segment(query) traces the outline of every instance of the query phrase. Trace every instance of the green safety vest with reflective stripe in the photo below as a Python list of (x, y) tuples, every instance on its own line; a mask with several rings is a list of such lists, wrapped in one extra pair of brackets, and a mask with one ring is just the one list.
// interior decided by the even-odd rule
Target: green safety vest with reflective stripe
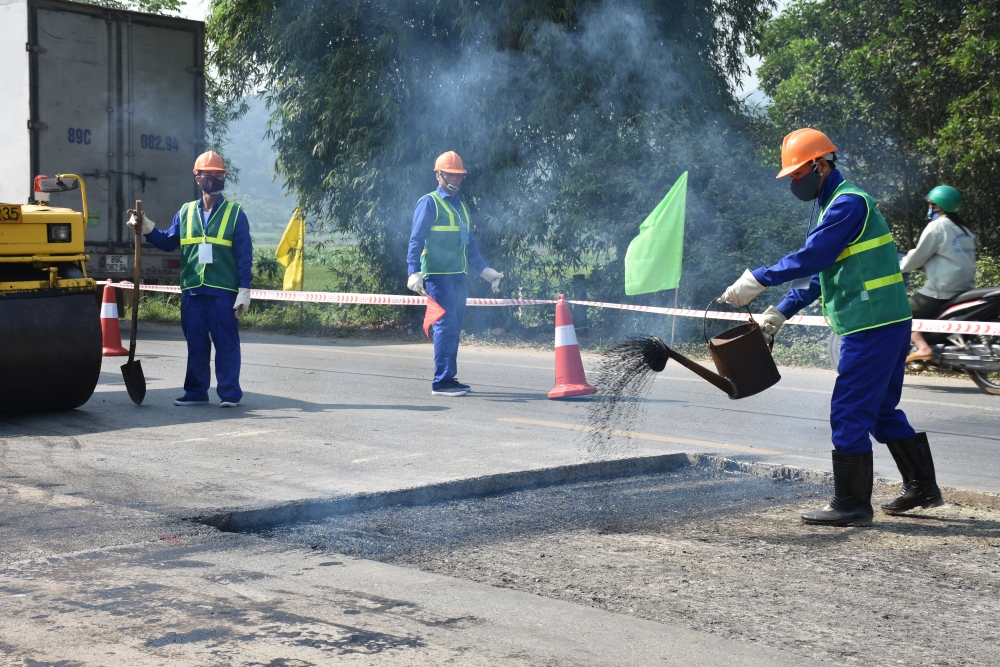
[[(180, 284), (182, 290), (206, 286), (238, 292), (239, 284), (235, 258), (232, 248), (234, 231), (241, 207), (237, 204), (225, 201), (222, 206), (217, 206), (209, 218), (207, 225), (203, 226), (201, 214), (197, 200), (183, 205), (179, 214), (180, 224), (181, 263)], [(212, 264), (200, 264), (198, 245), (204, 243), (212, 244)]]
[(839, 195), (850, 194), (861, 196), (867, 205), (867, 214), (862, 231), (844, 250), (833, 264), (820, 272), (823, 313), (831, 329), (840, 336), (912, 319), (907, 295), (900, 268), (896, 246), (889, 228), (872, 198), (854, 185), (844, 181), (835, 190), (828, 205), (821, 211), (821, 218)]
[[(463, 274), (467, 272), (467, 247), (470, 230), (471, 216), (468, 208), (464, 201), (460, 201), (461, 207), (458, 211), (447, 202), (436, 191), (429, 194), (436, 207), (436, 217), (425, 242), (420, 261), (423, 275), (446, 274)], [(446, 220), (448, 224), (441, 224)]]

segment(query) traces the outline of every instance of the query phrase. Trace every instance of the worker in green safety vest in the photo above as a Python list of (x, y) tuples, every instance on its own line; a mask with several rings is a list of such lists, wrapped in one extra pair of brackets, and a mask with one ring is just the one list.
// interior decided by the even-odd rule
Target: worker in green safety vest
[(173, 401), (178, 407), (208, 404), (211, 373), (211, 349), (214, 344), (217, 391), (222, 407), (237, 407), (243, 395), (240, 383), (241, 355), (238, 320), (249, 308), (252, 271), (252, 244), (247, 217), (239, 204), (226, 200), (223, 193), (227, 171), (222, 157), (211, 150), (197, 157), (193, 171), (196, 183), (203, 193), (199, 199), (182, 205), (168, 230), (159, 229), (146, 216), (140, 224), (133, 215), (127, 224), (134, 228), (140, 227), (148, 242), (168, 253), (180, 247), (181, 257), (180, 284), (182, 293), (181, 308), (181, 326), (187, 341), (188, 356), (183, 395)]
[(873, 468), (871, 436), (887, 445), (903, 478), (901, 494), (881, 505), (886, 514), (943, 504), (926, 433), (916, 433), (898, 406), (909, 347), (912, 317), (893, 235), (871, 196), (844, 180), (836, 166), (836, 148), (825, 134), (807, 127), (788, 134), (783, 143), (780, 177), (791, 176), (790, 190), (799, 200), (816, 202), (819, 212), (817, 226), (809, 232), (805, 246), (772, 266), (748, 270), (719, 299), (742, 308), (767, 287), (792, 282), (791, 289), (778, 307), (769, 307), (761, 318), (761, 329), (774, 336), (787, 319), (820, 297), (828, 326), (843, 337), (837, 379), (831, 403), (835, 496), (825, 507), (801, 516), (806, 523), (833, 525), (871, 525), (874, 513), (871, 503)]
[(437, 157), (434, 170), (438, 183), (437, 189), (421, 198), (415, 209), (407, 257), (409, 289), (433, 299), (445, 312), (433, 325), (435, 372), (432, 384), (432, 395), (457, 397), (467, 394), (471, 388), (457, 380), (457, 354), (466, 305), (467, 291), (466, 279), (470, 269), (492, 284), (493, 293), (497, 293), (504, 275), (488, 266), (481, 256), (471, 226), (471, 212), (459, 192), (466, 171), (460, 156), (455, 151), (449, 151)]

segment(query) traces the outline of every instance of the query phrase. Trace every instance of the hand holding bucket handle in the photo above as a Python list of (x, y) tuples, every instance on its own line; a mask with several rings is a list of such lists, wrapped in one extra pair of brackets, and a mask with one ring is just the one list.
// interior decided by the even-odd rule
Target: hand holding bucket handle
[(703, 331), (708, 349), (720, 376), (732, 383), (733, 391), (729, 394), (732, 399), (743, 398), (757, 394), (776, 384), (780, 379), (780, 375), (772, 357), (768, 343), (760, 327), (747, 308), (750, 317), (748, 322), (726, 330), (709, 340), (707, 336), (707, 317), (712, 301), (708, 305), (703, 323)]
[[(713, 303), (722, 303), (715, 297), (706, 307), (705, 315), (703, 319), (703, 336), (707, 345), (711, 348), (712, 344), (707, 335), (707, 316)], [(773, 336), (762, 331), (763, 335), (768, 345), (768, 350), (773, 350), (774, 336)], [(743, 306), (747, 310), (749, 317), (749, 322), (759, 327), (759, 325), (753, 317), (748, 305)]]

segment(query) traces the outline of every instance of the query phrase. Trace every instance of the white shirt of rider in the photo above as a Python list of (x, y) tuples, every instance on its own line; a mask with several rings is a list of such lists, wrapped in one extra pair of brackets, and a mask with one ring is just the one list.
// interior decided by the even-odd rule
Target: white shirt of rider
[(943, 214), (927, 225), (921, 234), (917, 246), (901, 260), (901, 270), (904, 274), (923, 267), (928, 280), (918, 292), (934, 299), (948, 299), (965, 291), (975, 289), (975, 237), (961, 228)]

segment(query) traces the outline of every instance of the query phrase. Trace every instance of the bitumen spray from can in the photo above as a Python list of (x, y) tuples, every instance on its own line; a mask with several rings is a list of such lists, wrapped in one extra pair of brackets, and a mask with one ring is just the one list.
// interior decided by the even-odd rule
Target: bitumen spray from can
[(718, 372), (714, 372), (670, 348), (655, 336), (633, 336), (615, 344), (603, 353), (594, 377), (597, 400), (592, 403), (588, 412), (587, 452), (592, 455), (609, 455), (622, 448), (619, 443), (627, 441), (644, 414), (645, 398), (657, 373), (665, 369), (668, 360), (672, 359), (728, 395), (730, 399), (740, 399), (756, 395), (780, 381), (780, 375), (771, 354), (772, 337), (764, 334), (751, 314), (747, 322), (729, 329), (711, 338), (703, 330), (707, 349)]
[(594, 401), (589, 405), (585, 441), (588, 454), (605, 456), (620, 448), (644, 417), (645, 398), (649, 393), (656, 374), (665, 368), (668, 358), (668, 348), (658, 337), (637, 335), (622, 340), (603, 352), (593, 377), (593, 383), (597, 390)]

